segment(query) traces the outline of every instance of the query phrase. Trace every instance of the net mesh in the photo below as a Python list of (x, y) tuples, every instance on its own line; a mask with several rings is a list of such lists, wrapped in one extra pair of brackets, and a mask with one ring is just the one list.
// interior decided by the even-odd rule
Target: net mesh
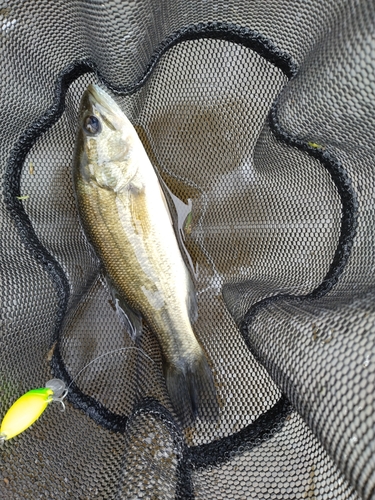
[[(1, 446), (0, 499), (94, 499), (135, 498), (369, 499), (375, 496), (374, 429), (374, 186), (374, 6), (372, 2), (338, 1), (192, 2), (46, 1), (0, 3), (1, 131), (2, 192), (1, 196), (0, 283), (0, 417), (26, 390), (42, 386), (55, 375), (71, 385), (64, 414), (52, 403), (32, 428)], [(146, 324), (141, 338), (134, 344), (118, 318), (98, 260), (80, 228), (71, 177), (79, 100), (90, 82), (98, 83), (110, 92), (133, 123), (156, 170), (167, 187), (195, 273), (199, 317), (194, 329), (211, 362), (221, 413), (216, 423), (197, 420), (191, 427), (180, 428), (165, 387), (159, 345)], [(179, 212), (191, 215), (179, 221)]]

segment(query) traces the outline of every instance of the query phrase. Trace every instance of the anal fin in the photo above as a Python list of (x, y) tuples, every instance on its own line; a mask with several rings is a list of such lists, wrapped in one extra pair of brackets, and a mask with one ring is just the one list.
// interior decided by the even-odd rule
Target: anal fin
[(132, 340), (134, 341), (140, 337), (142, 332), (143, 327), (142, 318), (140, 314), (129, 306), (125, 299), (120, 296), (113, 284), (107, 275), (107, 282), (112, 298), (115, 308), (117, 314), (121, 322), (124, 326), (128, 332)]
[(143, 326), (142, 321), (142, 317), (127, 304), (123, 299), (116, 296), (115, 299), (115, 303), (116, 311), (121, 321), (124, 325), (133, 341), (134, 341), (141, 336)]

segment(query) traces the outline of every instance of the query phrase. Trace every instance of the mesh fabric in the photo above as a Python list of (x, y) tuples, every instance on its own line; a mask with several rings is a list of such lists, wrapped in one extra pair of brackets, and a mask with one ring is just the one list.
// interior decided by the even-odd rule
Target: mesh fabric
[[(0, 499), (95, 499), (133, 498), (375, 499), (374, 424), (374, 155), (374, 7), (372, 2), (338, 1), (196, 2), (44, 1), (7, 2), (0, 5), (1, 128), (0, 157), (2, 172), (0, 262), (0, 407), (1, 417), (18, 396), (56, 376), (71, 385), (65, 414), (52, 404), (33, 427), (1, 447)], [(180, 207), (191, 207), (191, 218), (180, 227), (195, 270), (199, 318), (194, 328), (212, 364), (221, 412), (217, 423), (197, 420), (192, 427), (180, 429), (169, 400), (162, 373), (160, 347), (147, 326), (136, 346), (117, 317), (97, 259), (80, 228), (71, 180), (71, 169), (80, 96), (90, 82), (98, 82), (112, 94), (137, 129), (152, 163)]]

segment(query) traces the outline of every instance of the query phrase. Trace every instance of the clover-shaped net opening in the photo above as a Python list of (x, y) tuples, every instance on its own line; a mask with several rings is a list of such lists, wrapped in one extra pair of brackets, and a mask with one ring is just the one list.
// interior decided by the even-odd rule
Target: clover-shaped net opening
[[(153, 2), (83, 1), (45, 2), (7, 2), (0, 5), (1, 129), (2, 196), (1, 200), (0, 281), (0, 407), (1, 415), (24, 392), (58, 376), (71, 386), (64, 415), (52, 404), (32, 428), (1, 446), (0, 498), (85, 498), (340, 499), (373, 498), (375, 481), (374, 446), (374, 182), (374, 7), (371, 2), (332, 1), (290, 2), (285, 1)], [(162, 372), (160, 347), (147, 325), (135, 345), (116, 314), (99, 262), (81, 230), (73, 190), (71, 174), (79, 101), (86, 86), (96, 81), (112, 95), (134, 125), (153, 164), (168, 189), (176, 225), (194, 268), (199, 316), (194, 329), (211, 363), (221, 411), (217, 423), (198, 420), (190, 427), (180, 428), (169, 399)]]

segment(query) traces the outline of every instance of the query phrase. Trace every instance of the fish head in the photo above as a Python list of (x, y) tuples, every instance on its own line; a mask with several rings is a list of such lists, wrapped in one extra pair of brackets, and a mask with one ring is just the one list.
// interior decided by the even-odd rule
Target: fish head
[(137, 170), (136, 163), (132, 161), (133, 155), (135, 130), (129, 120), (115, 101), (102, 89), (98, 85), (90, 84), (82, 96), (79, 115), (79, 127), (76, 146), (76, 167), (83, 179), (89, 182), (94, 181), (99, 187), (116, 191), (122, 190), (134, 176)]

